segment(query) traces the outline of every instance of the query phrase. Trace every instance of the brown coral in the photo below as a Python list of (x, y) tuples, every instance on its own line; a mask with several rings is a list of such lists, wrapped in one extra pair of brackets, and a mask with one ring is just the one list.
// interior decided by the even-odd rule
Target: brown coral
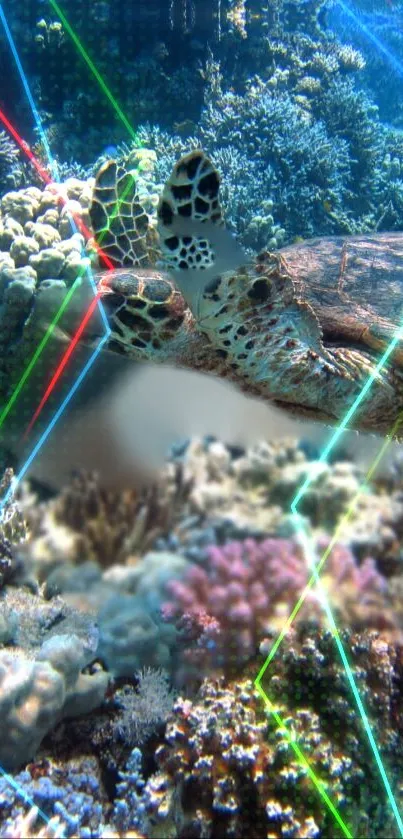
[(145, 552), (159, 535), (169, 533), (179, 515), (179, 511), (188, 490), (182, 479), (180, 466), (166, 469), (158, 484), (141, 489), (119, 492), (102, 488), (95, 475), (81, 473), (75, 476), (67, 487), (53, 500), (42, 506), (40, 510), (33, 508), (27, 511), (32, 529), (32, 554), (38, 561), (55, 560), (58, 556), (76, 563), (94, 560), (104, 567), (121, 562)]

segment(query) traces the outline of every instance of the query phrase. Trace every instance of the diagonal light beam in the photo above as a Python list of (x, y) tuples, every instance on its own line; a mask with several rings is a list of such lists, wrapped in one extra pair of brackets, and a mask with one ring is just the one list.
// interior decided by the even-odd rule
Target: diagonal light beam
[(132, 139), (137, 146), (141, 144), (128, 119), (124, 113), (104, 80), (97, 69), (94, 63), (85, 49), (82, 43), (68, 21), (64, 13), (61, 9), (56, 0), (48, 0), (51, 6), (60, 19), (64, 27), (68, 33), (81, 56), (84, 60), (98, 83), (101, 89), (110, 102), (117, 115), (127, 130)]

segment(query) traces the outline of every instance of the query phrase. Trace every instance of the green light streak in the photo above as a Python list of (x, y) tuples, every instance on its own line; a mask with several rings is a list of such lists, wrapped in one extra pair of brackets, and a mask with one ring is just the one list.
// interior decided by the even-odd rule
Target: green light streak
[(9, 401), (3, 410), (0, 416), (0, 429), (4, 422), (32, 371), (54, 330), (59, 320), (70, 301), (75, 291), (81, 284), (81, 276), (77, 277), (62, 303), (54, 319), (48, 328), (24, 372)]
[[(32, 372), (35, 365), (51, 337), (58, 323), (75, 292), (81, 285), (82, 278), (85, 273), (90, 270), (87, 266), (82, 266), (79, 270), (78, 274), (72, 286), (67, 293), (51, 323), (48, 327), (42, 339), (5, 407), (0, 416), (0, 429), (29, 377)], [(125, 199), (131, 187), (134, 180), (134, 175), (130, 172), (130, 178), (127, 186), (113, 208), (113, 210), (108, 218), (107, 225), (100, 233), (99, 238), (98, 245), (101, 245), (103, 240), (119, 210), (121, 204)]]
[(256, 679), (255, 685), (257, 689), (275, 720), (279, 729), (282, 729), (285, 737), (292, 748), (299, 762), (306, 770), (311, 780), (322, 798), (338, 823), (347, 839), (354, 839), (352, 834), (329, 797), (323, 785), (310, 765), (304, 755), (297, 742), (288, 730), (283, 720), (273, 706), (262, 686)]
[(309, 541), (303, 526), (303, 521), (298, 513), (294, 513), (297, 532), (302, 538), (305, 557), (309, 555), (310, 566), (313, 570), (309, 581), (259, 672), (255, 681), (255, 685), (263, 697), (270, 704), (260, 683), (293, 621), (311, 588), (316, 584), (321, 596), (321, 602), (323, 607), (340, 656), (373, 753), (376, 763), (401, 834), (403, 837), (403, 821), (400, 814), (376, 743), (370, 727), (368, 718), (359, 693), (325, 593), (318, 572), (320, 572), (332, 548), (336, 542), (344, 526), (351, 517), (359, 499), (391, 442), (399, 426), (403, 421), (403, 414), (397, 418), (392, 429), (385, 439), (378, 453), (367, 472), (365, 478), (351, 502), (345, 514), (340, 521), (330, 542), (318, 563), (314, 563), (315, 553), (313, 545)]
[(60, 19), (64, 27), (68, 33), (77, 49), (89, 68), (91, 72), (97, 81), (102, 91), (106, 95), (117, 115), (122, 122), (136, 145), (140, 146), (141, 144), (129, 121), (120, 107), (117, 101), (106, 84), (81, 42), (69, 23), (66, 17), (55, 0), (48, 0), (51, 6)]
[[(309, 581), (259, 673), (256, 682), (259, 682), (273, 658), (291, 624), (305, 599), (306, 595), (315, 582), (319, 589), (323, 606), (344, 667), (358, 709), (384, 786), (402, 837), (403, 835), (403, 823), (375, 741), (350, 667), (327, 600), (317, 572), (321, 570), (330, 550), (324, 554), (319, 563), (315, 566), (313, 545), (307, 543), (307, 539), (301, 519), (297, 512), (297, 506), (315, 477), (312, 469), (297, 493), (291, 505), (291, 511), (308, 550), (304, 554), (313, 572)], [(401, 339), (403, 335), (403, 326), (401, 326), (386, 349), (344, 418), (320, 456), (319, 462), (324, 462), (340, 437), (348, 423), (367, 394), (373, 383)], [(373, 465), (371, 473), (381, 458), (402, 419), (399, 417), (381, 449)], [(334, 544), (335, 538), (329, 544)], [(361, 495), (362, 488), (358, 490)], [(346, 521), (345, 516), (342, 523)], [(337, 534), (340, 528), (336, 529)]]

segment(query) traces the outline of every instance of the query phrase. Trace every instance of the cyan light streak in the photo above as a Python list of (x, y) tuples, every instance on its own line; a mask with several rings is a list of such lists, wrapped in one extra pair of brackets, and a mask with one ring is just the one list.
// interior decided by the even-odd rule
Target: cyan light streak
[[(370, 727), (368, 718), (363, 705), (339, 635), (337, 631), (333, 616), (319, 579), (317, 566), (324, 564), (315, 562), (315, 550), (305, 531), (304, 524), (297, 511), (297, 507), (299, 502), (312, 482), (314, 477), (312, 470), (296, 495), (291, 505), (291, 509), (307, 562), (312, 571), (317, 586), (322, 595), (321, 601), (329, 622), (356, 704), (362, 720), (365, 732), (367, 736), (391, 807), (397, 822), (402, 837), (403, 835), (403, 820), (400, 814), (377, 746)], [(347, 424), (365, 397), (373, 383), (403, 335), (403, 325), (398, 330), (352, 405), (346, 414), (342, 422), (332, 437), (319, 458), (319, 462), (325, 462)], [(308, 591), (309, 583), (292, 612), (294, 618)], [(274, 656), (274, 651), (268, 657), (258, 676), (259, 681)], [(285, 635), (284, 629), (275, 645), (276, 652)]]
[[(384, 352), (376, 366), (366, 381), (362, 389), (347, 412), (343, 420), (338, 427), (320, 456), (318, 462), (322, 463), (326, 461), (328, 456), (338, 441), (350, 420), (358, 408), (399, 342), (403, 339), (403, 325), (400, 326), (392, 340)], [(291, 509), (292, 513), (296, 513), (299, 502), (314, 479), (314, 475), (309, 474), (295, 496), (291, 504)]]
[[(336, 536), (332, 539), (331, 544), (326, 550), (320, 561), (315, 553), (315, 549), (305, 530), (304, 522), (296, 512), (294, 518), (298, 540), (302, 548), (309, 567), (312, 571), (312, 575), (292, 612), (259, 672), (255, 680), (255, 685), (272, 713), (272, 704), (262, 684), (262, 680), (266, 672), (311, 588), (315, 584), (319, 594), (319, 601), (326, 614), (327, 620), (338, 650), (356, 704), (383, 784), (392, 810), (397, 822), (401, 834), (403, 837), (403, 821), (400, 813), (378, 748), (370, 726), (368, 717), (355, 682), (352, 670), (345, 651), (324, 589), (318, 572), (322, 567), (336, 540)], [(337, 535), (342, 526), (349, 517), (366, 483), (364, 483), (353, 500), (348, 512), (337, 529)], [(386, 440), (375, 462), (379, 462), (390, 440)], [(318, 791), (322, 794), (320, 787), (316, 784)], [(336, 818), (340, 825), (341, 816)], [(330, 805), (322, 795), (328, 807)], [(329, 808), (334, 815), (333, 808)]]
[(9, 45), (11, 51), (19, 73), (23, 87), (33, 114), (51, 169), (53, 180), (58, 181), (57, 167), (53, 159), (45, 131), (44, 131), (39, 112), (36, 106), (24, 71), (16, 48), (15, 43), (8, 25), (1, 3), (0, 4), (0, 19), (2, 23)]
[(371, 30), (360, 18), (358, 14), (352, 10), (352, 8), (343, 1), (345, 0), (336, 0), (338, 6), (343, 9), (343, 12), (353, 21), (357, 28), (359, 28), (363, 34), (377, 49), (387, 60), (390, 65), (395, 71), (399, 75), (403, 78), (403, 64), (396, 56)]
[(366, 735), (368, 739), (393, 812), (401, 834), (403, 837), (403, 821), (400, 813), (375, 740), (369, 722), (368, 717), (363, 704), (347, 657), (324, 589), (317, 571), (317, 565), (314, 547), (302, 524), (298, 530), (300, 543), (304, 551), (305, 557), (309, 557), (309, 564), (315, 578), (316, 586), (320, 596), (320, 602), (326, 614), (327, 619), (348, 679), (351, 690), (362, 720)]

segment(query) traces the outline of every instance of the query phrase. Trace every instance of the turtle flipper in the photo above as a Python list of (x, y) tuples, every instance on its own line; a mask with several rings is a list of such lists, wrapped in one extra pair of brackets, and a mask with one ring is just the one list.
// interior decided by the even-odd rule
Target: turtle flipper
[(200, 304), (203, 291), (214, 282), (221, 273), (236, 269), (247, 261), (244, 252), (229, 232), (223, 226), (223, 218), (219, 198), (220, 177), (217, 171), (209, 159), (202, 150), (195, 150), (177, 162), (164, 188), (158, 207), (158, 230), (162, 252), (169, 270), (196, 317), (201, 318)]
[(95, 238), (102, 250), (109, 258), (115, 267), (140, 266), (149, 266), (149, 244), (147, 240), (147, 236), (149, 229), (149, 218), (139, 201), (136, 181), (134, 175), (120, 166), (113, 160), (109, 160), (101, 166), (96, 176), (90, 209), (90, 216)]

